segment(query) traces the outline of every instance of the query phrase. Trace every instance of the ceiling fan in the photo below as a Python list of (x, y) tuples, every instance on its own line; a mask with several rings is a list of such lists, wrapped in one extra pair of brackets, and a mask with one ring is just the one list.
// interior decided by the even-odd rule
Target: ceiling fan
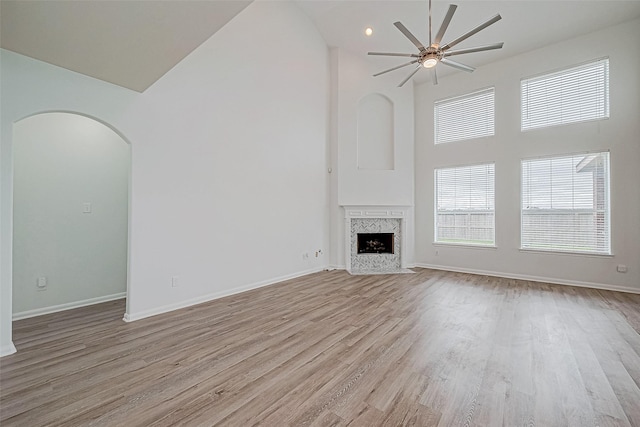
[(468, 72), (473, 72), (476, 68), (448, 59), (452, 56), (476, 52), (503, 48), (503, 42), (488, 45), (456, 50), (449, 50), (449, 49), (496, 22), (500, 20), (501, 16), (497, 14), (485, 22), (450, 42), (441, 45), (442, 38), (458, 6), (451, 3), (439, 30), (432, 40), (431, 9), (431, 0), (429, 0), (429, 46), (425, 47), (400, 21), (393, 23), (420, 51), (416, 54), (376, 52), (368, 52), (368, 55), (393, 56), (416, 58), (411, 61), (375, 74), (373, 76), (378, 76), (404, 67), (410, 65), (418, 63), (417, 68), (408, 75), (397, 87), (401, 87), (419, 71), (421, 67), (430, 69), (433, 83), (437, 85), (437, 76), (435, 66), (439, 63)]

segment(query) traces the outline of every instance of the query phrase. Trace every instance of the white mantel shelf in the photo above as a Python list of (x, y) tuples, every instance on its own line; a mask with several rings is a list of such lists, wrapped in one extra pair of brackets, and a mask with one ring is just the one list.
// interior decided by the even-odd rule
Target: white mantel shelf
[(368, 205), (364, 206), (352, 205), (344, 205), (345, 217), (346, 219), (353, 218), (405, 218), (408, 211), (413, 206), (380, 206)]

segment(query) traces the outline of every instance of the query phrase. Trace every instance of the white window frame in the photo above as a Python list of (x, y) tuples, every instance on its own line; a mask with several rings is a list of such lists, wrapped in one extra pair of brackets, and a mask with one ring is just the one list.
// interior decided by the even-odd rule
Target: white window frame
[(521, 132), (576, 123), (608, 119), (610, 114), (609, 89), (609, 57), (604, 57), (580, 64), (574, 65), (558, 70), (524, 78), (520, 80)]
[[(496, 230), (495, 187), (495, 162), (486, 162), (482, 163), (435, 168), (434, 171), (434, 244), (439, 245), (468, 246), (483, 248), (496, 248)], [(493, 175), (493, 182), (491, 182), (491, 188), (490, 193), (493, 197), (492, 204), (492, 208), (482, 209), (459, 209), (439, 210), (439, 187), (438, 172), (445, 170), (464, 169), (491, 166)], [(454, 226), (440, 226), (451, 228), (466, 228), (468, 233), (470, 234), (480, 229), (491, 229), (491, 238), (484, 243), (477, 241), (480, 239), (459, 239), (461, 238), (439, 240), (438, 228), (439, 214), (449, 214), (454, 216)], [(466, 223), (471, 224), (472, 220), (471, 215), (482, 215), (482, 214), (492, 213), (492, 227), (471, 226), (471, 225), (464, 227), (455, 225), (456, 216), (467, 216)]]
[[(611, 162), (609, 150), (591, 152), (567, 154), (521, 159), (520, 166), (520, 251), (526, 251), (563, 253), (584, 255), (611, 256)], [(527, 176), (539, 182), (545, 178), (540, 175), (531, 177), (531, 164), (536, 162), (569, 160), (575, 163), (576, 172), (570, 175), (571, 187), (567, 183), (568, 174), (564, 173), (549, 178), (551, 182), (538, 185), (537, 196), (532, 194), (531, 188), (525, 192), (525, 163), (529, 164)], [(577, 194), (579, 184), (576, 178), (583, 161), (587, 168), (589, 162), (603, 155), (606, 161), (602, 169), (603, 177), (591, 175), (592, 183), (590, 188), (591, 198), (585, 197), (586, 189), (582, 189), (583, 195)], [(549, 220), (544, 237), (542, 230), (534, 239), (535, 231), (527, 230), (527, 224), (538, 221), (534, 219), (537, 215), (557, 215), (559, 218)], [(560, 191), (571, 194), (572, 208), (566, 208), (569, 198), (553, 198)], [(585, 233), (584, 226), (595, 229), (590, 233)], [(584, 208), (587, 199), (593, 208)], [(550, 185), (549, 190), (545, 191), (540, 185)], [(594, 194), (599, 188), (603, 191), (602, 195)], [(539, 202), (532, 201), (530, 197), (539, 197)], [(553, 207), (554, 203), (566, 206), (557, 208)], [(593, 216), (593, 223), (589, 224), (589, 215)], [(554, 186), (552, 178), (561, 183)], [(541, 201), (544, 197), (549, 197), (548, 202)], [(550, 162), (549, 169), (553, 170), (554, 165)], [(602, 179), (604, 182), (596, 182), (595, 179)], [(566, 230), (569, 226), (574, 228), (570, 231)], [(564, 167), (557, 163), (555, 167)], [(526, 201), (525, 194), (530, 196)], [(524, 219), (528, 215), (532, 219)], [(548, 204), (552, 206), (540, 207)]]
[[(438, 145), (452, 142), (495, 136), (495, 87), (492, 86), (461, 95), (436, 101), (434, 105), (434, 144)], [(463, 114), (458, 113), (462, 110)]]

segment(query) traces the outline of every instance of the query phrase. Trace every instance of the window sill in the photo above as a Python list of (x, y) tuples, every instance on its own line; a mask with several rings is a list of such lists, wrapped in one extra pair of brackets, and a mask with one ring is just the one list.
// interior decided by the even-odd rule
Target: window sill
[(459, 243), (437, 242), (432, 242), (433, 246), (453, 247), (457, 247), (473, 249), (493, 249), (493, 250), (497, 249), (497, 246), (493, 245), (485, 245), (466, 243)]
[(587, 253), (583, 252), (575, 252), (565, 251), (551, 250), (535, 249), (519, 248), (519, 251), (525, 253), (530, 253), (548, 255), (562, 255), (582, 257), (608, 258), (613, 258), (614, 254)]

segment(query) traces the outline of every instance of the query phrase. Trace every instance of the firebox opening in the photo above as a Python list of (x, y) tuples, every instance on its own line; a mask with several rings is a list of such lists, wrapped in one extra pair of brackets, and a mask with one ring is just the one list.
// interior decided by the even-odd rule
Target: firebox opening
[(394, 253), (394, 233), (357, 233), (357, 254), (379, 254), (383, 253), (392, 254)]

